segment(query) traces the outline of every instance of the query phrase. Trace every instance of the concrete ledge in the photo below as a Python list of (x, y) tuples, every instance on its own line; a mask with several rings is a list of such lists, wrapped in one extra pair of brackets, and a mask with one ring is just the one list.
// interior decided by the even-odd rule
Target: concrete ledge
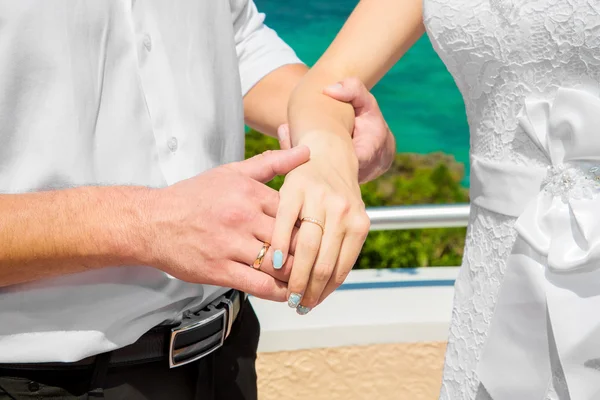
[(452, 267), (392, 270), (362, 270), (352, 271), (345, 284), (320, 306), (305, 316), (299, 316), (285, 304), (274, 303), (255, 298), (251, 299), (261, 322), (261, 339), (258, 352), (274, 352), (307, 349), (379, 344), (422, 342), (446, 342), (453, 297), (453, 285), (459, 269)]
[(435, 400), (439, 397), (445, 348), (445, 342), (405, 343), (304, 350), (259, 354), (257, 365), (259, 400), (294, 400), (299, 399), (322, 400), (362, 400), (366, 399), (389, 400)]

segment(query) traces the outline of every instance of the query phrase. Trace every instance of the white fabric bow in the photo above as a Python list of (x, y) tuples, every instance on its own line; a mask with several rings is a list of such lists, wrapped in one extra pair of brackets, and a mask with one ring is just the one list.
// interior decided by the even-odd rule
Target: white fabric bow
[[(531, 139), (548, 157), (549, 169), (525, 167), (512, 164), (493, 163), (477, 159), (473, 160), (471, 192), (474, 203), (496, 212), (518, 217), (515, 226), (518, 237), (510, 256), (486, 344), (477, 369), (478, 376), (494, 400), (544, 400), (553, 372), (562, 367), (572, 400), (600, 399), (600, 196), (600, 99), (584, 91), (560, 88), (552, 104), (546, 101), (527, 101), (520, 117), (520, 124)], [(555, 345), (558, 358), (551, 357)]]

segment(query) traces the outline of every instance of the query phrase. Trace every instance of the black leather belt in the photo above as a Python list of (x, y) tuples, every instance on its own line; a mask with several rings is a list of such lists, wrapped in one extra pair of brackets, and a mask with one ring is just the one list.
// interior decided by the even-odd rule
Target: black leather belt
[(231, 290), (203, 309), (196, 313), (189, 313), (185, 315), (180, 325), (171, 329), (168, 357), (171, 368), (183, 365), (198, 360), (220, 348), (231, 332), (231, 328), (241, 309), (245, 295), (236, 290)]
[[(184, 312), (182, 322), (176, 326), (158, 326), (149, 331), (132, 344), (110, 352), (109, 366), (122, 366), (157, 361), (167, 358), (171, 369), (201, 359), (220, 348), (230, 333), (233, 323), (236, 319), (246, 298), (245, 294), (236, 290), (230, 290), (199, 311), (195, 312)], [(57, 369), (86, 368), (94, 365), (98, 356), (92, 356), (74, 363), (0, 364), (0, 368), (15, 369)]]

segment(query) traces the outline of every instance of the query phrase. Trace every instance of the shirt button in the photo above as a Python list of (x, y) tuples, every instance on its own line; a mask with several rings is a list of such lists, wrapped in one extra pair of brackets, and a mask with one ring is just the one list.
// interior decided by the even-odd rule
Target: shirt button
[(178, 146), (178, 141), (176, 137), (172, 137), (168, 140), (167, 145), (171, 152), (175, 152), (177, 150)]
[(152, 49), (152, 43), (151, 36), (149, 35), (145, 35), (143, 42), (144, 45), (147, 51), (150, 52)]

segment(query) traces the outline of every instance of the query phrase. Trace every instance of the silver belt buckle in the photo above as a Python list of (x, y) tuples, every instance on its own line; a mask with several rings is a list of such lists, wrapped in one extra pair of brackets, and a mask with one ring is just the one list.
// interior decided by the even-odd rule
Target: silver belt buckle
[[(172, 328), (170, 337), (169, 350), (169, 364), (170, 368), (174, 368), (199, 360), (215, 351), (223, 346), (225, 339), (229, 336), (233, 322), (233, 302), (223, 295), (222, 297), (197, 313), (185, 317), (180, 326)], [(200, 340), (194, 341), (194, 336), (200, 336)], [(205, 338), (201, 331), (208, 331)]]

